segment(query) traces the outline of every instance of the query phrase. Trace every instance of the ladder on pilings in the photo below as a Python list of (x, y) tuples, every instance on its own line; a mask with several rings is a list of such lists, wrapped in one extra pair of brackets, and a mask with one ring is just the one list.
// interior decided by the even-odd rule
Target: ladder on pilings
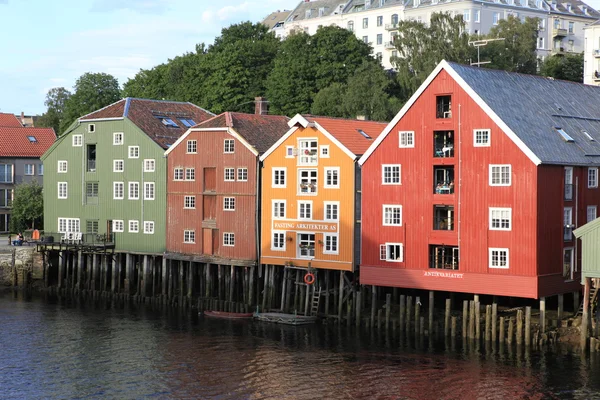
[(313, 316), (317, 316), (318, 314), (320, 302), (321, 295), (322, 291), (321, 287), (317, 288), (313, 286), (313, 295), (311, 305), (311, 310), (310, 315)]
[[(592, 314), (594, 310), (595, 309), (596, 303), (598, 300), (598, 288), (593, 286), (591, 287), (590, 288), (590, 310)], [(576, 317), (577, 317), (583, 314), (584, 303), (586, 302), (582, 301), (581, 302), (580, 306), (575, 316)]]

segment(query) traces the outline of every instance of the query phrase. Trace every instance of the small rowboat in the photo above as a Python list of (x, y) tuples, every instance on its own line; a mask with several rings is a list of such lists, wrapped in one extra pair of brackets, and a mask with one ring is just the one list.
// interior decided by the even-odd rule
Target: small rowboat
[(253, 313), (239, 313), (231, 312), (211, 311), (204, 311), (204, 315), (208, 317), (214, 318), (229, 319), (249, 319), (253, 318)]

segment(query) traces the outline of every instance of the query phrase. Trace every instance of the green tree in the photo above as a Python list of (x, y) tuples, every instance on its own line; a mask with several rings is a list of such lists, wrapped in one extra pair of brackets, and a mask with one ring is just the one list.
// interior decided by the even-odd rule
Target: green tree
[(65, 102), (64, 116), (60, 128), (60, 132), (64, 132), (77, 118), (106, 106), (117, 101), (121, 98), (121, 93), (117, 79), (111, 75), (104, 73), (84, 73), (76, 82), (73, 95)]
[(43, 203), (42, 186), (34, 180), (28, 183), (22, 183), (16, 186), (13, 199), (12, 208), (12, 213), (10, 221), (10, 230), (15, 233), (23, 231), (29, 228), (32, 229), (41, 228), (43, 219)]
[(66, 89), (62, 87), (51, 88), (46, 95), (45, 105), (47, 108), (46, 112), (38, 119), (36, 125), (42, 127), (48, 127), (53, 128), (56, 134), (60, 134), (60, 128), (64, 115), (65, 106), (72, 94)]
[(448, 13), (432, 13), (429, 26), (417, 21), (404, 20), (399, 22), (398, 35), (395, 40), (395, 46), (399, 54), (393, 61), (398, 71), (397, 77), (399, 84), (403, 89), (401, 96), (406, 99), (415, 92), (425, 79), (442, 60), (467, 63), (473, 50), (468, 46), (469, 38), (465, 31), (463, 17), (459, 15), (453, 17)]
[(503, 38), (505, 40), (492, 42), (481, 48), (480, 60), (491, 61), (485, 67), (529, 74), (537, 74), (537, 57), (536, 52), (538, 33), (538, 18), (526, 18), (524, 22), (510, 14), (507, 19), (500, 20), (497, 25), (492, 28), (486, 38)]
[(552, 77), (558, 79), (567, 80), (575, 82), (583, 83), (584, 61), (583, 53), (579, 54), (555, 55), (547, 58), (542, 64), (540, 70), (541, 75)]
[(311, 113), (315, 115), (335, 117), (339, 117), (343, 118), (347, 116), (348, 113), (345, 105), (343, 101), (345, 98), (347, 90), (347, 85), (342, 83), (333, 83), (332, 85), (319, 91), (314, 98), (311, 109)]

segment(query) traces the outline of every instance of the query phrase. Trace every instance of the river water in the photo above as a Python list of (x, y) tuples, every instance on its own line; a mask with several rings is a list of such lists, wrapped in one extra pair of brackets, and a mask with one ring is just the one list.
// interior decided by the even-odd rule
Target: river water
[(461, 339), (453, 352), (443, 343), (408, 343), (406, 338), (348, 331), (346, 327), (317, 325), (309, 327), (288, 327), (259, 322), (211, 320), (173, 310), (156, 310), (142, 306), (115, 306), (103, 302), (82, 304), (60, 299), (24, 298), (22, 294), (0, 293), (0, 399), (78, 398), (239, 399), (600, 399), (600, 356), (584, 356), (564, 350), (529, 353), (515, 349), (463, 348)]

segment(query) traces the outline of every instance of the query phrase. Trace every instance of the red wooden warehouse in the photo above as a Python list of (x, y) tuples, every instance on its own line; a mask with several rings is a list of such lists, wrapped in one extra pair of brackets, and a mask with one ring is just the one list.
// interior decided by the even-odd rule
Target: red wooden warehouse
[(531, 298), (539, 298), (579, 290), (580, 261), (572, 230), (595, 217), (600, 200), (598, 185), (598, 169), (600, 154), (600, 88), (545, 78), (441, 62), (360, 160), (363, 180), (361, 284)]
[(287, 117), (279, 116), (225, 112), (190, 129), (166, 152), (168, 159), (168, 174), (167, 197), (168, 205), (167, 228), (167, 250), (170, 258), (228, 265), (254, 265), (258, 257), (258, 231), (259, 193), (258, 186), (260, 177), (259, 156), (289, 130)]

